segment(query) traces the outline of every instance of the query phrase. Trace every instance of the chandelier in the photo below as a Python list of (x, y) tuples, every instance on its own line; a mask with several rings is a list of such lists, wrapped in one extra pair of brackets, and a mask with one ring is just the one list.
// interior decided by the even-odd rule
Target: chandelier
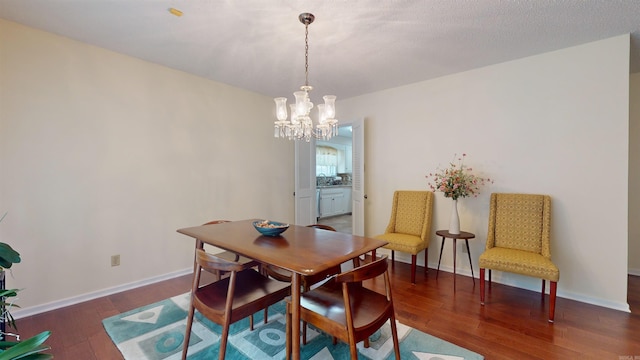
[(299, 15), (299, 21), (305, 25), (305, 84), (300, 87), (300, 91), (294, 92), (295, 104), (290, 104), (290, 117), (288, 120), (287, 103), (287, 98), (283, 97), (274, 98), (276, 105), (276, 115), (277, 121), (274, 122), (274, 137), (288, 138), (290, 140), (304, 140), (309, 142), (312, 136), (313, 138), (327, 140), (337, 135), (338, 127), (338, 122), (335, 118), (335, 104), (336, 96), (332, 95), (327, 95), (323, 97), (325, 103), (317, 105), (318, 112), (317, 125), (314, 127), (310, 114), (314, 104), (310, 101), (309, 92), (314, 88), (308, 84), (308, 26), (314, 21), (315, 17), (312, 13), (303, 13)]

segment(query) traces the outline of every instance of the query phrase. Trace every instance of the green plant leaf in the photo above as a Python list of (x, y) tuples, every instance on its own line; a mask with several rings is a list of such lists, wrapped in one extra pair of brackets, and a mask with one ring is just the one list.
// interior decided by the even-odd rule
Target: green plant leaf
[[(16, 360), (21, 359), (19, 360), (35, 359), (40, 358), (42, 355), (52, 357), (52, 355), (50, 354), (40, 354), (44, 351), (50, 350), (50, 346), (46, 345), (40, 345), (25, 353), (14, 358), (12, 358), (12, 360)], [(0, 360), (2, 355), (0, 353)]]
[[(21, 261), (20, 254), (9, 245), (5, 243), (0, 242), (0, 259), (1, 259), (12, 264), (15, 263), (20, 263)], [(8, 266), (2, 265), (6, 268)], [(11, 266), (10, 264), (9, 267)]]
[(0, 290), (0, 297), (13, 297), (17, 296), (17, 292), (21, 290), (19, 289), (3, 289), (5, 290)]
[(6, 349), (15, 345), (19, 343), (18, 342), (12, 341), (0, 341), (0, 349)]
[(50, 348), (47, 346), (41, 346), (44, 342), (50, 336), (51, 332), (49, 331), (45, 331), (43, 332), (23, 341), (1, 353), (0, 354), (0, 360), (7, 360), (20, 359), (24, 358), (29, 355), (36, 354), (40, 352), (48, 350)]
[(48, 354), (36, 353), (38, 354), (27, 355), (29, 356), (18, 358), (21, 360), (44, 360), (53, 359), (53, 355), (52, 354)]

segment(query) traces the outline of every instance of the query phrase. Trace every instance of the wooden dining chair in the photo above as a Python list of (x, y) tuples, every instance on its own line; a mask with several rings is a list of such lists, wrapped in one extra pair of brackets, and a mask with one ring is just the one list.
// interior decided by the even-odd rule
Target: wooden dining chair
[[(242, 264), (220, 258), (201, 249), (196, 249), (196, 270), (194, 274), (191, 295), (191, 301), (187, 321), (182, 355), (182, 359), (186, 360), (195, 310), (213, 322), (222, 326), (222, 333), (220, 339), (220, 347), (218, 357), (221, 360), (225, 358), (226, 348), (230, 325), (284, 299), (290, 294), (290, 285), (266, 277), (253, 268), (248, 269)], [(202, 270), (213, 273), (220, 271), (228, 272), (230, 276), (203, 286), (200, 282)]]
[[(388, 271), (387, 256), (381, 258), (335, 276), (320, 286), (301, 294), (300, 303), (300, 316), (301, 320), (313, 325), (317, 328), (349, 344), (351, 359), (357, 359), (356, 343), (364, 340), (367, 345), (368, 338), (388, 321), (390, 322), (396, 360), (400, 358), (400, 354), (394, 310)], [(361, 286), (363, 281), (383, 276), (385, 287), (385, 295)], [(291, 324), (292, 318), (291, 299), (287, 298), (287, 340), (286, 353), (289, 360), (291, 351)]]
[[(324, 271), (311, 275), (305, 276), (301, 276), (301, 287), (303, 292), (307, 291), (314, 285), (332, 276), (341, 272), (340, 266), (334, 266)], [(265, 265), (264, 268), (267, 275), (277, 280), (291, 283), (292, 279), (292, 273), (288, 270), (271, 265)], [(312, 224), (306, 226), (309, 227), (336, 232), (335, 228), (322, 224)], [(307, 328), (306, 323), (303, 323), (302, 331), (303, 335), (303, 344), (306, 344), (306, 332)], [(264, 318), (266, 322), (268, 318), (268, 308), (264, 308)]]
[[(251, 268), (256, 267), (260, 268), (261, 264), (253, 259), (250, 259), (233, 252), (225, 250), (216, 254), (217, 257), (230, 261), (237, 262), (241, 264), (246, 268)], [(212, 225), (231, 222), (228, 220), (212, 220), (202, 225)], [(204, 249), (204, 245), (202, 241), (196, 239), (196, 249)], [(221, 272), (217, 272), (214, 275), (218, 281), (224, 274)], [(195, 261), (194, 263), (194, 270), (195, 268)]]

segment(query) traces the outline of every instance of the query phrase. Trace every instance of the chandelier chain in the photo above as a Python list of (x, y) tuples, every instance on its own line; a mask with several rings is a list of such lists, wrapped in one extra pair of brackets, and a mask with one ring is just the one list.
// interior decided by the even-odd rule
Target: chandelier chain
[(308, 48), (309, 50), (308, 41), (308, 24), (305, 24), (305, 86), (308, 86)]

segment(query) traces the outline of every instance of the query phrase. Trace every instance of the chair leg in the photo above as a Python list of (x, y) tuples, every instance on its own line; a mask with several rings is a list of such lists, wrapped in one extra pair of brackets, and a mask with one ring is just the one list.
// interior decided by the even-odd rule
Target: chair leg
[(394, 345), (394, 351), (396, 360), (397, 359), (401, 359), (400, 354), (400, 348), (399, 341), (397, 333), (397, 327), (396, 323), (395, 318), (393, 315), (390, 320), (391, 329), (392, 333), (392, 337)]
[(191, 305), (188, 315), (185, 334), (183, 347), (182, 356), (181, 360), (185, 360), (187, 356), (187, 354), (190, 338), (195, 308)]
[(358, 354), (355, 341), (352, 338), (350, 342), (349, 341), (350, 351), (350, 355), (351, 359), (358, 359)]
[(292, 317), (291, 312), (290, 305), (291, 304), (287, 303), (286, 308), (286, 316), (285, 314), (286, 319), (285, 324), (286, 322), (286, 354), (285, 358), (286, 360), (290, 360), (291, 358), (292, 341), (291, 337), (292, 333), (291, 326)]
[(428, 270), (428, 248), (425, 248), (424, 253), (424, 273), (426, 274)]
[(550, 293), (549, 314), (549, 322), (552, 323), (554, 322), (555, 308), (556, 298), (557, 286), (557, 282), (551, 281), (550, 282)]
[(395, 260), (395, 251), (393, 250), (391, 251), (392, 261), (392, 265), (394, 264)]
[(230, 325), (226, 319), (227, 323), (223, 325), (223, 330), (220, 339), (220, 344), (218, 360), (224, 360), (226, 355), (226, 349), (229, 332), (229, 329)]
[(411, 283), (414, 284), (415, 284), (416, 271), (417, 255), (413, 254), (412, 254), (411, 273)]
[(302, 326), (302, 344), (305, 345), (307, 344), (307, 323), (303, 321)]
[(481, 305), (484, 305), (485, 303), (485, 270), (484, 268), (480, 268), (480, 297)]
[(254, 329), (254, 321), (253, 314), (249, 316), (250, 324), (250, 331), (253, 331)]
[(268, 321), (268, 307), (265, 307), (264, 312), (264, 323), (265, 325)]
[(543, 300), (544, 300), (546, 287), (546, 283), (545, 279), (542, 279), (542, 284), (541, 295)]

